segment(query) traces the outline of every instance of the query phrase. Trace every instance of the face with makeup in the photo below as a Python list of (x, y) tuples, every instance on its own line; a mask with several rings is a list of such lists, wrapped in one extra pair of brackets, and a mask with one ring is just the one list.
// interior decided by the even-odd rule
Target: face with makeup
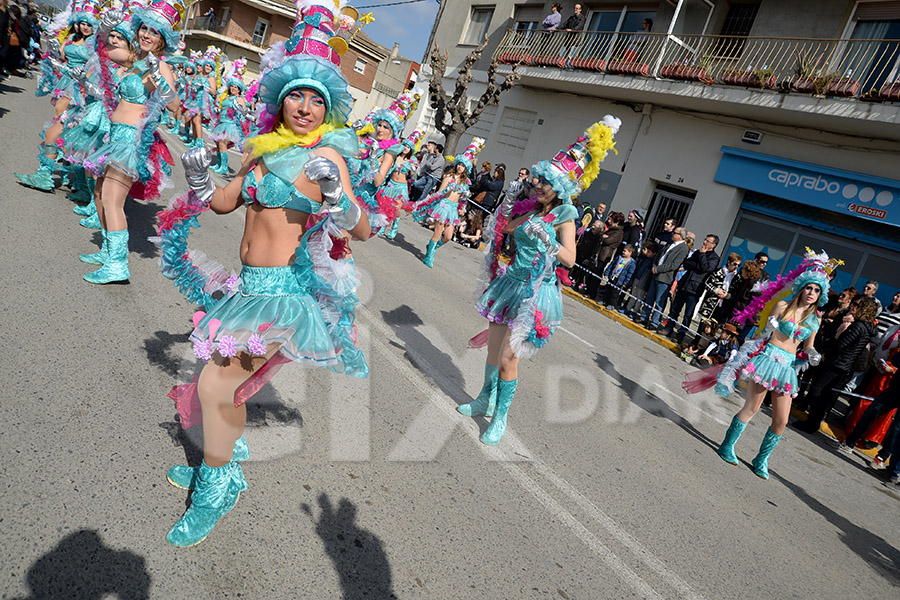
[(381, 141), (391, 139), (393, 134), (392, 130), (389, 125), (386, 121), (378, 121), (376, 128), (376, 140)]
[(131, 60), (131, 52), (129, 43), (125, 37), (117, 31), (111, 31), (108, 35), (106, 42), (106, 47), (107, 53), (110, 59), (117, 64), (123, 64)]
[(93, 26), (88, 23), (84, 21), (78, 22), (78, 29), (82, 36), (87, 37), (91, 36), (94, 30)]
[(290, 92), (285, 98), (282, 105), (282, 121), (290, 130), (299, 135), (308, 134), (324, 124), (327, 108), (325, 100), (319, 92), (309, 88), (298, 88)]
[(231, 85), (229, 88), (229, 94), (233, 96), (239, 95), (240, 93), (240, 88), (236, 85)]
[(165, 48), (165, 41), (160, 33), (152, 29), (145, 25), (141, 25), (138, 34), (138, 43), (142, 53), (152, 53), (158, 56)]

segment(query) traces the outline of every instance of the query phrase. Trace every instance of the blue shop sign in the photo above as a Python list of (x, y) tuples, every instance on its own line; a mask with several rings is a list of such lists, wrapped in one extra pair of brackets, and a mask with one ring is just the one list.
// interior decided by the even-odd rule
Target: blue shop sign
[(715, 177), (716, 182), (750, 190), (839, 213), (846, 214), (894, 226), (900, 226), (900, 181), (862, 174), (724, 146), (720, 149), (723, 155)]

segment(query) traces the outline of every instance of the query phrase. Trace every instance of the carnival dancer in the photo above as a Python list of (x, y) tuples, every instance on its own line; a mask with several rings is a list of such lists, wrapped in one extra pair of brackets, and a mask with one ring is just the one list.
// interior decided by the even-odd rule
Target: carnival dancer
[[(101, 284), (127, 281), (130, 276), (128, 265), (128, 231), (124, 205), (127, 195), (139, 196), (132, 188), (137, 183), (142, 184), (140, 196), (147, 200), (155, 199), (167, 184), (170, 171), (168, 149), (155, 132), (160, 114), (166, 106), (177, 107), (178, 100), (171, 68), (157, 58), (157, 54), (174, 51), (177, 45), (184, 7), (181, 0), (155, 0), (152, 5), (134, 8), (132, 20), (139, 48), (139, 58), (119, 81), (116, 92), (119, 102), (110, 118), (111, 123), (108, 141), (84, 160), (84, 166), (98, 178), (95, 199), (101, 224), (102, 242), (100, 252), (79, 256), (83, 262), (102, 265), (99, 269), (82, 276), (88, 283)], [(126, 64), (132, 58), (118, 59), (111, 54), (109, 58), (118, 64)]]
[[(192, 191), (159, 216), (163, 271), (193, 301), (206, 305), (210, 312), (195, 314), (194, 353), (206, 363), (195, 384), (177, 387), (169, 395), (175, 399), (184, 428), (202, 418), (205, 456), (200, 467), (174, 466), (167, 472), (170, 483), (193, 490), (190, 507), (168, 532), (167, 541), (177, 547), (197, 545), (234, 506), (240, 492), (248, 488), (239, 464), (249, 453), (242, 434), (247, 416), (243, 402), (271, 376), (279, 365), (294, 361), (364, 378), (369, 373), (362, 353), (353, 345), (356, 278), (346, 243), (346, 232), (363, 241), (371, 235), (367, 220), (353, 198), (346, 158), (356, 155), (358, 142), (353, 130), (342, 128), (353, 100), (340, 70), (340, 57), (329, 38), (335, 30), (334, 0), (302, 0), (296, 3), (301, 15), (290, 39), (264, 55), (259, 96), (275, 123), (275, 130), (248, 141), (250, 150), (237, 176), (223, 189), (213, 185), (208, 170), (213, 158), (206, 148), (189, 149), (181, 159)], [(242, 274), (225, 279), (211, 272), (207, 277), (188, 258), (186, 232), (208, 205), (216, 214), (230, 213), (246, 203), (246, 221), (241, 244)], [(217, 283), (226, 289), (227, 295), (217, 302), (208, 295)], [(344, 7), (339, 23), (346, 23), (350, 7)]]
[[(615, 151), (613, 139), (621, 124), (619, 119), (607, 114), (602, 122), (594, 124), (567, 149), (562, 149), (549, 161), (543, 160), (532, 168), (539, 181), (532, 196), (520, 202), (527, 213), (511, 221), (506, 220), (513, 211), (514, 195), (510, 195), (489, 226), (492, 236), (485, 251), (484, 272), (478, 282), (476, 308), (489, 322), (488, 329), (470, 340), (469, 347), (488, 347), (482, 390), (473, 402), (459, 406), (457, 410), (467, 416), (486, 416), (491, 418), (490, 425), (480, 438), (484, 444), (498, 445), (506, 430), (507, 416), (518, 382), (518, 361), (533, 355), (548, 342), (563, 319), (561, 292), (555, 269), (560, 264), (571, 268), (576, 258), (575, 240), (577, 208), (571, 203), (594, 181), (609, 150)], [(516, 255), (505, 273), (500, 274), (499, 255), (505, 234), (515, 234)]]
[(412, 210), (412, 206), (409, 200), (409, 181), (412, 174), (416, 171), (418, 164), (415, 158), (415, 153), (418, 149), (425, 134), (423, 130), (416, 128), (410, 135), (401, 142), (402, 151), (397, 155), (394, 166), (391, 171), (389, 180), (377, 191), (376, 196), (379, 205), (392, 204), (397, 212), (389, 230), (384, 234), (387, 239), (394, 239), (399, 229), (400, 217), (399, 209)]
[(433, 234), (427, 246), (423, 262), (429, 269), (433, 267), (436, 250), (452, 239), (455, 228), (460, 224), (460, 217), (464, 212), (465, 204), (470, 196), (469, 188), (471, 184), (468, 174), (472, 170), (476, 156), (484, 146), (484, 138), (475, 137), (470, 145), (455, 160), (451, 171), (445, 174), (437, 191), (415, 205), (413, 217), (417, 222), (432, 221), (434, 227)]
[[(73, 76), (84, 68), (88, 60), (89, 52), (88, 42), (91, 38), (98, 23), (99, 9), (91, 0), (74, 2), (68, 11), (60, 19), (68, 18), (73, 33), (66, 36), (65, 44), (60, 45), (57, 37), (50, 40), (50, 55), (45, 60), (45, 64), (52, 65), (51, 58), (58, 59), (67, 69), (65, 74), (60, 73), (52, 94), (55, 116), (49, 125), (41, 132), (42, 142), (39, 146), (38, 160), (40, 165), (34, 174), (15, 174), (18, 180), (26, 186), (45, 191), (52, 191), (56, 186), (52, 175), (60, 166), (57, 161), (59, 152), (57, 141), (62, 133), (66, 123), (85, 102), (82, 87)], [(51, 31), (61, 28), (51, 24)], [(49, 70), (61, 71), (50, 66)]]
[(193, 117), (200, 112), (195, 95), (195, 87), (194, 82), (195, 78), (200, 77), (198, 64), (202, 59), (202, 53), (192, 51), (190, 60), (185, 63), (183, 84), (184, 88), (183, 94), (179, 96), (182, 102), (181, 108), (182, 116), (181, 134), (180, 139), (190, 147), (194, 137)]
[[(824, 252), (817, 255), (808, 249), (805, 258), (799, 267), (784, 277), (768, 283), (760, 296), (731, 320), (740, 326), (758, 318), (766, 324), (759, 337), (745, 341), (738, 352), (726, 364), (689, 375), (681, 386), (690, 394), (715, 386), (716, 393), (726, 398), (733, 392), (738, 379), (747, 380), (748, 388), (744, 406), (733, 418), (717, 453), (723, 460), (734, 465), (740, 464), (733, 448), (752, 417), (758, 412), (767, 393), (772, 392), (772, 421), (764, 437), (758, 453), (751, 463), (754, 474), (768, 480), (768, 459), (781, 439), (788, 420), (792, 399), (799, 393), (797, 369), (820, 363), (821, 355), (812, 347), (821, 321), (816, 309), (827, 304), (830, 271), (841, 261), (830, 261)], [(788, 286), (791, 293), (790, 297), (781, 300)]]
[(171, 126), (166, 130), (171, 134), (180, 136), (182, 133), (182, 121), (184, 117), (183, 112), (185, 80), (185, 66), (189, 61), (188, 57), (184, 56), (183, 51), (186, 45), (181, 41), (174, 54), (165, 58), (166, 62), (172, 67), (176, 86), (176, 90), (180, 102), (178, 108), (174, 110), (166, 108), (167, 121), (171, 121)]
[(242, 123), (250, 113), (245, 100), (241, 95), (246, 89), (241, 78), (242, 73), (245, 68), (243, 61), (232, 61), (229, 66), (233, 71), (226, 80), (226, 85), (228, 96), (223, 99), (218, 114), (218, 122), (210, 135), (211, 140), (215, 142), (217, 149), (216, 165), (210, 170), (222, 175), (228, 174), (228, 146), (234, 146), (238, 151), (243, 152), (244, 140), (244, 133), (242, 129)]
[(204, 146), (203, 135), (203, 124), (211, 122), (214, 118), (214, 99), (217, 87), (217, 58), (220, 50), (210, 45), (197, 64), (198, 72), (191, 80), (191, 89), (192, 101), (189, 107), (189, 116), (193, 137), (188, 143), (188, 147), (200, 147)]

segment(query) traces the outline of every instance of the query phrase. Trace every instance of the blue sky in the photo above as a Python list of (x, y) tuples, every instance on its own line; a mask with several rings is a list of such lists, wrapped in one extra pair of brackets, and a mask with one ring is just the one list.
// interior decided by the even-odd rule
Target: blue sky
[(372, 13), (375, 18), (374, 22), (364, 27), (363, 31), (370, 37), (381, 45), (392, 48), (395, 41), (400, 43), (400, 54), (407, 58), (421, 62), (422, 58), (439, 5), (436, 0), (425, 0), (392, 6), (378, 7), (377, 5), (388, 4), (399, 0), (357, 0), (350, 5), (357, 7), (361, 13)]

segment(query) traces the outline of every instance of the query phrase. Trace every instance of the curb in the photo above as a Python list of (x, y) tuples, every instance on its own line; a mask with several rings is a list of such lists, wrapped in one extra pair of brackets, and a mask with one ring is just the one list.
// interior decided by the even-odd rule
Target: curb
[[(611, 310), (563, 285), (562, 292), (573, 299), (617, 322), (627, 328), (677, 354), (679, 348), (677, 344), (669, 339), (648, 330), (622, 315), (617, 311)], [(824, 434), (836, 440), (846, 439), (846, 433), (840, 428), (831, 426), (823, 421), (819, 431)], [(855, 453), (873, 458), (878, 454), (878, 449), (870, 449), (854, 448)], [(792, 406), (790, 415), (794, 418), (802, 420), (806, 418), (807, 414)]]

